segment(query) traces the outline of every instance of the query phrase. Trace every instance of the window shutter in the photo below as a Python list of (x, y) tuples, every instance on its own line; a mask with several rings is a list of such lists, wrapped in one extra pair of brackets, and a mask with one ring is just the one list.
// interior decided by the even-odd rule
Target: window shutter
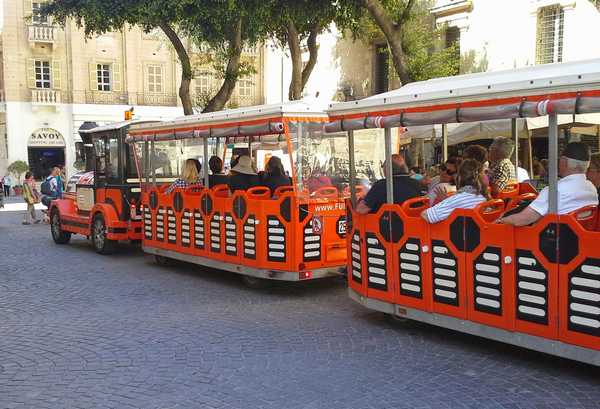
[(27, 59), (27, 84), (28, 88), (36, 88), (35, 64), (35, 59)]
[(97, 68), (96, 63), (92, 62), (90, 64), (89, 62), (90, 82), (90, 90), (93, 91), (98, 91), (97, 76)]
[(121, 92), (122, 90), (121, 71), (120, 64), (118, 63), (113, 63), (112, 66), (112, 90), (116, 92)]
[(24, 0), (23, 2), (24, 8), (24, 12), (23, 14), (27, 20), (27, 23), (31, 23), (31, 18), (33, 9), (32, 8), (32, 1), (30, 0)]
[(52, 64), (52, 88), (55, 89), (61, 89), (62, 80), (61, 71), (61, 65), (59, 61), (53, 61)]

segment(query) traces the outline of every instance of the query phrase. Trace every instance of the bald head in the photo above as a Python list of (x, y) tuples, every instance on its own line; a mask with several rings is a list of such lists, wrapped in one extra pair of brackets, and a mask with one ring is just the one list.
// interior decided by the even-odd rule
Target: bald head
[[(408, 169), (404, 156), (400, 154), (394, 154), (391, 156), (392, 164), (392, 171), (395, 176), (397, 174), (408, 173)], [(384, 169), (387, 169), (386, 165), (388, 164), (384, 162)]]

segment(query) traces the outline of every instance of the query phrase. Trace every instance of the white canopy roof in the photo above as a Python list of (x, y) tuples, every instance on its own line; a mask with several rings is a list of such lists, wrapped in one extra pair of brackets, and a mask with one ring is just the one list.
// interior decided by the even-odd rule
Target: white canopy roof
[(276, 104), (270, 104), (238, 108), (181, 117), (168, 121), (152, 124), (141, 125), (132, 127), (129, 133), (144, 132), (155, 130), (159, 130), (183, 128), (187, 128), (196, 126), (217, 125), (272, 118), (274, 117), (307, 116), (326, 117), (325, 111), (330, 101), (306, 100), (293, 101)]
[(408, 84), (398, 89), (356, 101), (331, 104), (327, 113), (334, 116), (356, 113), (376, 112), (413, 107), (480, 100), (488, 100), (499, 98), (552, 93), (585, 89), (600, 89), (600, 59), (542, 65), (524, 68), (440, 78)]
[(93, 128), (84, 130), (80, 130), (77, 132), (84, 133), (93, 133), (102, 132), (121, 129), (128, 126), (152, 123), (156, 123), (159, 121), (143, 120), (139, 119), (137, 120), (132, 120), (116, 122), (111, 123)]

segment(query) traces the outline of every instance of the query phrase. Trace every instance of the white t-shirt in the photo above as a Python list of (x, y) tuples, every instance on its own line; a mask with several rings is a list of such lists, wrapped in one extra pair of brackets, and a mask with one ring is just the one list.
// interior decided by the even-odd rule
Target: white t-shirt
[(486, 199), (483, 195), (469, 192), (459, 191), (459, 193), (449, 197), (432, 207), (426, 210), (427, 218), (430, 223), (437, 223), (446, 219), (449, 217), (454, 209), (473, 209), (479, 204), (486, 201)]
[[(559, 180), (557, 185), (558, 193), (558, 214), (566, 214), (590, 205), (598, 205), (598, 193), (596, 188), (591, 182), (587, 180), (585, 174), (572, 174)], [(548, 213), (549, 203), (549, 188), (547, 187), (542, 190), (538, 197), (528, 206), (542, 216), (544, 216)]]
[(518, 167), (517, 170), (517, 179), (519, 183), (523, 182), (530, 179), (529, 172), (528, 174), (527, 170), (521, 167)]

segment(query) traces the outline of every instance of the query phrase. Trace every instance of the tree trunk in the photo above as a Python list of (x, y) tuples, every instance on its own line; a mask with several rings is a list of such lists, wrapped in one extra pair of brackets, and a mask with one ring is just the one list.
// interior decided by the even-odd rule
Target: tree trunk
[(294, 23), (290, 20), (287, 25), (287, 37), (292, 65), (292, 76), (289, 88), (288, 97), (290, 101), (294, 100), (298, 100), (302, 98), (302, 92), (303, 88), (302, 79), (302, 60), (300, 42), (300, 36)]
[(217, 93), (208, 103), (202, 112), (212, 112), (222, 110), (231, 97), (235, 88), (239, 76), (242, 48), (242, 37), (241, 39), (242, 24), (241, 17), (236, 23), (229, 40), (228, 53), (229, 60), (225, 72), (223, 84)]
[(408, 0), (404, 10), (398, 22), (394, 22), (385, 9), (380, 0), (363, 0), (363, 4), (377, 25), (381, 30), (386, 38), (387, 43), (391, 51), (393, 64), (403, 86), (404, 85), (413, 81), (408, 72), (406, 65), (406, 57), (403, 50), (402, 39), (402, 25), (409, 16), (411, 10), (414, 4), (414, 0)]
[(309, 59), (306, 65), (302, 71), (302, 86), (301, 93), (302, 93), (317, 62), (319, 48), (317, 42), (317, 37), (320, 31), (320, 27), (316, 24), (311, 28), (307, 41), (307, 45), (309, 52)]
[(181, 100), (184, 112), (184, 115), (190, 115), (194, 114), (192, 101), (190, 95), (190, 84), (193, 76), (190, 59), (186, 49), (178, 35), (169, 24), (163, 22), (159, 26), (171, 42), (176, 52), (181, 63), (182, 71), (181, 83), (179, 89), (179, 96)]

